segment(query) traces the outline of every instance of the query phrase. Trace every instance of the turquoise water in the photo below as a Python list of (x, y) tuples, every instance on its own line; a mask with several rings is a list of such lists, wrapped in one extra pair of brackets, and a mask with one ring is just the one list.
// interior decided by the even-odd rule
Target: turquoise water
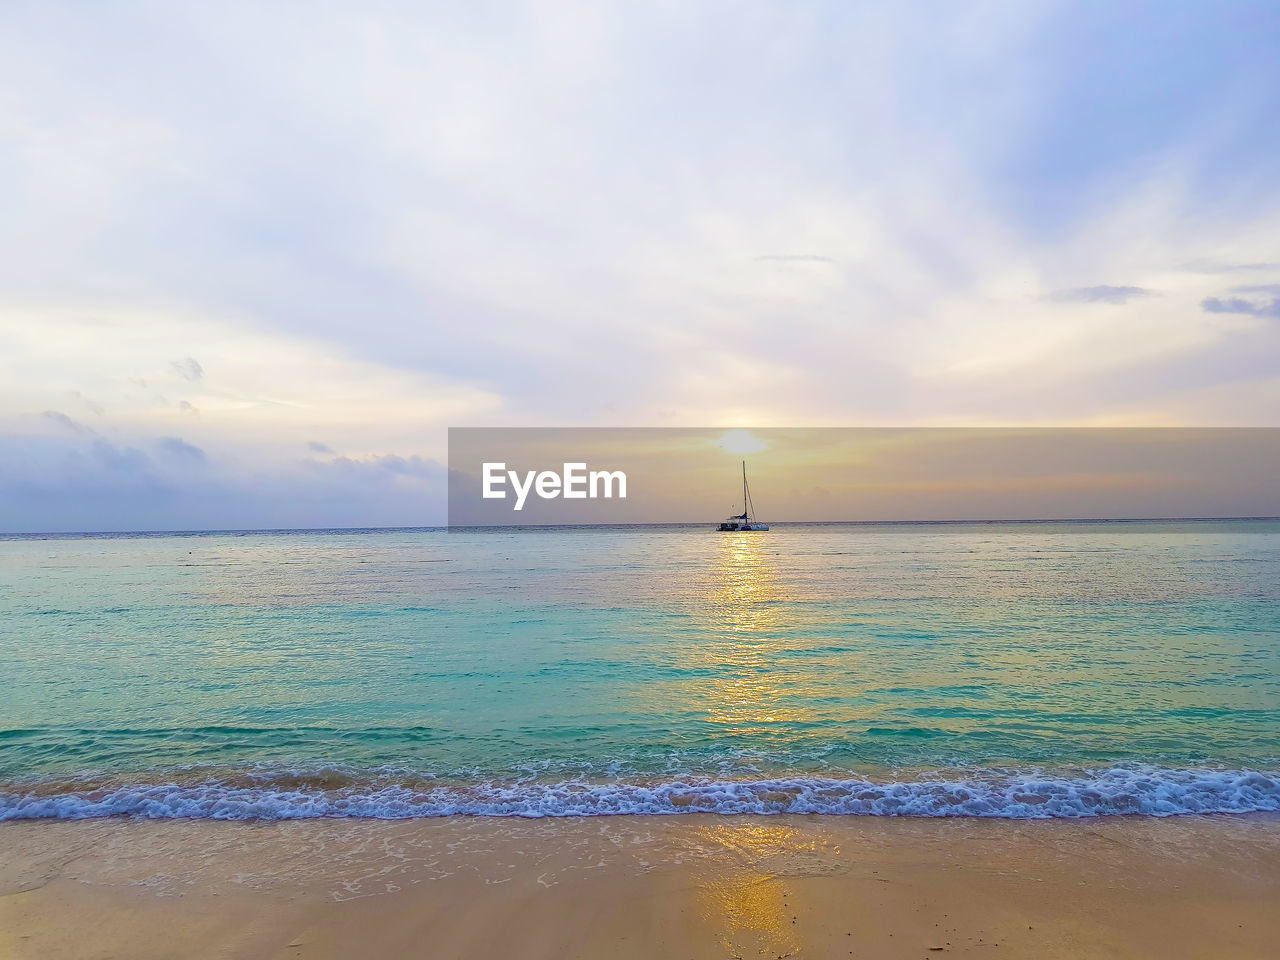
[(723, 535), (698, 527), (463, 533), (432, 530), (20, 538), (0, 539), (0, 818), (98, 815), (256, 817), (355, 815), (670, 813), (688, 810), (1034, 816), (1280, 809), (1280, 521), (1218, 522), (783, 526), (761, 535)]

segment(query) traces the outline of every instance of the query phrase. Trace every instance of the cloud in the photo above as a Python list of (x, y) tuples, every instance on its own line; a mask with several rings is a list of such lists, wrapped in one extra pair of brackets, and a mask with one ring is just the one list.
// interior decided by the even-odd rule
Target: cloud
[(68, 393), (70, 397), (84, 406), (93, 413), (99, 416), (103, 415), (105, 411), (101, 404), (85, 396), (79, 390), (73, 390)]
[(307, 444), (307, 448), (313, 452), (323, 454), (333, 454), (334, 450), (327, 445), (317, 441), (309, 441)]
[(78, 434), (88, 434), (93, 432), (90, 429), (77, 422), (67, 415), (58, 411), (51, 410), (47, 410), (42, 412), (41, 416), (45, 419)]
[(195, 358), (189, 356), (181, 360), (172, 361), (170, 365), (180, 376), (189, 381), (193, 382), (201, 380), (204, 372), (202, 366)]
[(159, 437), (156, 442), (157, 446), (168, 456), (177, 460), (203, 463), (206, 459), (206, 454), (201, 448), (176, 437)]
[(368, 476), (378, 474), (385, 476), (422, 479), (439, 478), (444, 475), (444, 467), (436, 460), (415, 455), (408, 457), (392, 454), (361, 457), (338, 457), (329, 461), (307, 460), (307, 465), (315, 469), (329, 472)]
[(1272, 261), (1238, 262), (1226, 262), (1207, 259), (1200, 259), (1179, 264), (1180, 268), (1186, 272), (1206, 274), (1217, 274), (1241, 272), (1251, 272), (1280, 269), (1280, 262)]
[(835, 263), (834, 258), (822, 255), (804, 254), (798, 254), (794, 255), (762, 255), (755, 258), (758, 261), (787, 262), (802, 262)]
[(322, 464), (293, 462), (264, 473), (228, 470), (220, 460), (210, 460), (199, 470), (188, 469), (193, 461), (164, 454), (153, 461), (138, 449), (101, 440), (88, 444), (75, 434), (9, 434), (0, 432), (0, 530), (18, 532), (99, 530), (169, 530), (301, 527), (364, 527), (443, 524), (446, 492), (444, 467), (419, 457), (386, 455), (328, 470)]
[(372, 464), (368, 470), (319, 471), (286, 468), (259, 476), (221, 474), (213, 463), (201, 471), (166, 472), (164, 465), (151, 463), (136, 450), (103, 449), (81, 453), (47, 437), (0, 435), (0, 461), (12, 467), (0, 472), (0, 529), (16, 532), (103, 530), (247, 529), (281, 527), (364, 527), (443, 524), (446, 489), (442, 473), (409, 482)]
[(377, 465), (382, 469), (391, 473), (404, 476), (425, 477), (440, 475), (440, 465), (433, 461), (417, 456), (413, 456), (408, 458), (395, 455), (386, 455), (376, 459)]
[(199, 410), (187, 400), (180, 400), (177, 404), (177, 408), (184, 414), (199, 415)]
[(1220, 298), (1215, 296), (1203, 299), (1200, 306), (1206, 313), (1238, 314), (1271, 318), (1280, 318), (1280, 297), (1269, 300), (1252, 300), (1239, 297)]
[(121, 474), (138, 474), (148, 469), (151, 461), (143, 452), (135, 448), (117, 445), (101, 438), (93, 442), (91, 449), (95, 458), (110, 470)]
[(1131, 286), (1099, 285), (1095, 286), (1062, 289), (1051, 292), (1044, 298), (1054, 302), (1066, 302), (1123, 304), (1133, 299), (1151, 296), (1153, 292), (1143, 287)]

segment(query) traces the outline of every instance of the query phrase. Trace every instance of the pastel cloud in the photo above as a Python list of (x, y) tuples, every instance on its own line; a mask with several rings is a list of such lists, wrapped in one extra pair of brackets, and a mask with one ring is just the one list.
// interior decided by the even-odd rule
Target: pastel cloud
[(157, 445), (167, 456), (179, 460), (202, 463), (206, 460), (205, 452), (200, 448), (177, 437), (162, 437), (157, 440)]
[(1047, 295), (1046, 299), (1063, 303), (1098, 303), (1121, 304), (1137, 298), (1151, 296), (1152, 291), (1136, 286), (1097, 285), (1086, 287), (1080, 287), (1054, 291)]
[(192, 357), (187, 357), (181, 360), (173, 361), (170, 365), (182, 378), (192, 382), (200, 380), (203, 376), (204, 371), (202, 367), (196, 359)]
[(1239, 314), (1260, 317), (1280, 318), (1280, 298), (1273, 298), (1269, 300), (1248, 299), (1241, 297), (1211, 297), (1203, 300), (1201, 304), (1203, 310), (1210, 313)]

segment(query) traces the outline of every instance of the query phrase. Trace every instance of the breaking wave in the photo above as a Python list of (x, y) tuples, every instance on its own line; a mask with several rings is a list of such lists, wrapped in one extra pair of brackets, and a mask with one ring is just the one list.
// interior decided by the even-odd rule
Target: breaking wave
[(973, 772), (953, 779), (939, 777), (889, 781), (803, 777), (746, 780), (678, 779), (664, 782), (588, 781), (441, 784), (429, 780), (336, 774), (330, 771), (257, 773), (146, 783), (27, 782), (0, 786), (0, 821), (113, 817), (236, 820), (282, 820), (316, 818), (403, 819), (454, 816), (481, 816), (534, 818), (620, 815), (731, 814), (804, 814), (1031, 819), (1078, 818), (1120, 815), (1166, 816), (1280, 811), (1280, 772), (1116, 767), (1067, 775), (1007, 771)]

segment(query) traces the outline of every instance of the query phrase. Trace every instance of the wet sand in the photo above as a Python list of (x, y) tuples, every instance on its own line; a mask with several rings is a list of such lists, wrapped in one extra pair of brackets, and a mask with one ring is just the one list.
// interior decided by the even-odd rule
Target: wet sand
[(395, 822), (318, 820), (262, 824), (179, 821), (24, 822), (0, 824), (0, 958), (360, 958), (837, 958), (1020, 957), (1053, 958), (1274, 958), (1280, 938), (1280, 819), (1271, 816), (1030, 822), (797, 816), (773, 817), (691, 815), (550, 821), (453, 819)]

